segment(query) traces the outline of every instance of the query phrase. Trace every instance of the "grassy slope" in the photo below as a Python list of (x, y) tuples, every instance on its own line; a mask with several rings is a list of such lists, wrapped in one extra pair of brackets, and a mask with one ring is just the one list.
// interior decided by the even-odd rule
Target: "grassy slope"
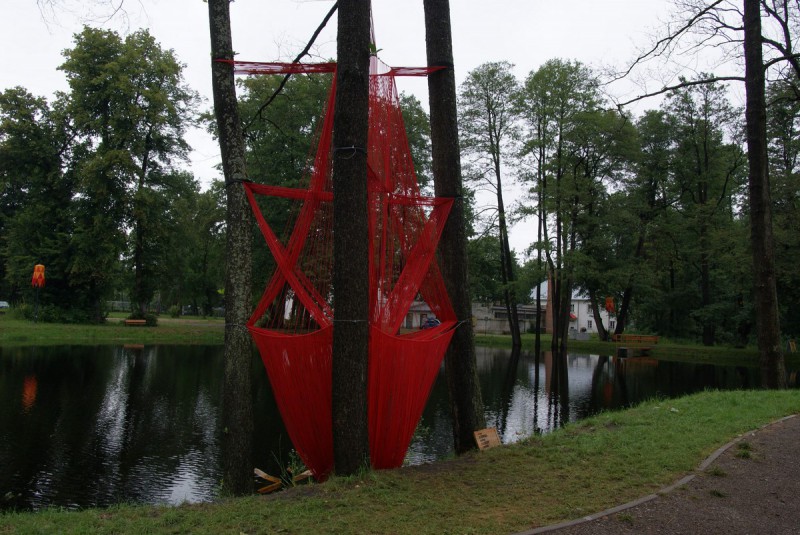
[(321, 533), (509, 533), (586, 515), (651, 493), (695, 468), (702, 459), (733, 437), (785, 415), (800, 412), (800, 391), (754, 392), (707, 392), (672, 401), (650, 401), (627, 411), (605, 413), (543, 437), (430, 465), (370, 473), (361, 478), (332, 480), (322, 485), (305, 486), (272, 496), (222, 500), (218, 503), (169, 507), (125, 506), (78, 512), (47, 511), (31, 514), (7, 514), (0, 517), (0, 533), (17, 533)]
[(110, 317), (104, 325), (78, 325), (39, 323), (15, 319), (8, 315), (0, 315), (0, 345), (5, 346), (78, 344), (122, 344), (126, 343), (145, 344), (161, 343), (166, 344), (223, 344), (224, 322), (221, 318), (206, 319), (194, 317), (176, 319), (161, 317), (157, 327), (129, 327), (122, 324), (122, 317)]

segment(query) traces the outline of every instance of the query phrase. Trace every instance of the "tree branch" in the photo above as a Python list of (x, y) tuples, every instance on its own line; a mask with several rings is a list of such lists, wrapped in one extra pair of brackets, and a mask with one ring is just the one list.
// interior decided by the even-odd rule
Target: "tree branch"
[(621, 103), (616, 103), (617, 107), (620, 111), (623, 107), (638, 101), (648, 98), (666, 93), (677, 89), (723, 81), (739, 81), (744, 82), (745, 78), (742, 76), (720, 76), (689, 81), (684, 79), (681, 83), (670, 86), (666, 86), (656, 91), (643, 94)]
[[(311, 37), (305, 48), (299, 53), (292, 63), (298, 63), (309, 51), (314, 42), (338, 8), (338, 2), (336, 2), (326, 15)], [(243, 128), (245, 134), (256, 120), (261, 117), (263, 112), (275, 99), (283, 89), (291, 76), (291, 73), (287, 73), (279, 85), (270, 97), (259, 109)]]
[(661, 55), (666, 48), (683, 34), (687, 32), (694, 27), (697, 22), (719, 5), (726, 0), (715, 0), (713, 3), (700, 11), (693, 16), (676, 31), (660, 39), (648, 50), (637, 57), (623, 73), (619, 74), (607, 82), (605, 85), (622, 79), (630, 75), (634, 68), (651, 57), (655, 57)]

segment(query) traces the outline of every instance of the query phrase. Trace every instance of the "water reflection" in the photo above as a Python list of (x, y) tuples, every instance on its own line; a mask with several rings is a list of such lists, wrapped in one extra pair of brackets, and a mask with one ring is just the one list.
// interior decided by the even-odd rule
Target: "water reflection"
[[(118, 502), (171, 503), (204, 501), (215, 497), (221, 476), (219, 443), (223, 360), (222, 347), (180, 346), (80, 347), (0, 348), (0, 509), (19, 508), (103, 506)], [(545, 352), (538, 360), (528, 352), (513, 356), (509, 350), (478, 348), (478, 370), (488, 425), (496, 427), (505, 444), (536, 433), (548, 431), (601, 410), (625, 406), (653, 396), (675, 396), (707, 388), (750, 388), (758, 385), (758, 369), (662, 362), (644, 358), (620, 359), (590, 355), (568, 355), (557, 359)], [(276, 475), (288, 463), (291, 445), (280, 419), (260, 359), (253, 353), (252, 368), (255, 415), (253, 465)], [(451, 420), (444, 371), (440, 372), (406, 459), (411, 465), (452, 455)]]
[[(622, 408), (655, 397), (675, 397), (707, 389), (736, 389), (757, 387), (759, 380), (758, 368), (731, 367), (659, 361), (641, 357), (624, 359), (595, 355), (573, 354), (554, 358), (552, 352), (543, 352), (539, 359), (526, 351), (515, 357), (509, 349), (477, 348), (478, 369), (485, 407), (486, 425), (496, 427), (503, 443), (511, 443), (536, 433), (546, 433), (566, 424), (606, 410)], [(441, 372), (411, 446), (406, 461), (411, 464), (431, 461), (452, 454), (451, 423), (445, 381)]]
[(157, 502), (195, 501), (213, 496), (218, 478), (218, 402), (221, 386), (219, 348), (170, 348), (164, 356), (162, 348), (135, 349), (103, 346), (97, 347), (1, 349), (0, 401), (5, 409), (0, 410), (0, 493), (3, 507), (37, 508), (46, 505), (73, 506), (106, 505), (120, 501)]

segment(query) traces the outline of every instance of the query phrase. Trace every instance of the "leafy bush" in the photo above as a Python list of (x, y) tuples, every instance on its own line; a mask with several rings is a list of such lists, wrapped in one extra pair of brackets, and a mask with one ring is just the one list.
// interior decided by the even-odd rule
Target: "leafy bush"
[(65, 309), (52, 304), (40, 305), (37, 311), (35, 306), (25, 303), (21, 303), (9, 312), (10, 316), (16, 319), (24, 319), (30, 321), (37, 321), (45, 323), (84, 324), (93, 323), (93, 317), (89, 312), (73, 308)]

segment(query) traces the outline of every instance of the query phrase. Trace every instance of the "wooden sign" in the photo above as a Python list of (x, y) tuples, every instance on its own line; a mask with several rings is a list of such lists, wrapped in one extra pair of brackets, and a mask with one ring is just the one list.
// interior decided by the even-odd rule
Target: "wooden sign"
[(479, 430), (474, 432), (474, 436), (479, 449), (482, 451), (493, 447), (501, 445), (501, 442), (497, 432), (496, 428), (486, 428), (488, 429)]

